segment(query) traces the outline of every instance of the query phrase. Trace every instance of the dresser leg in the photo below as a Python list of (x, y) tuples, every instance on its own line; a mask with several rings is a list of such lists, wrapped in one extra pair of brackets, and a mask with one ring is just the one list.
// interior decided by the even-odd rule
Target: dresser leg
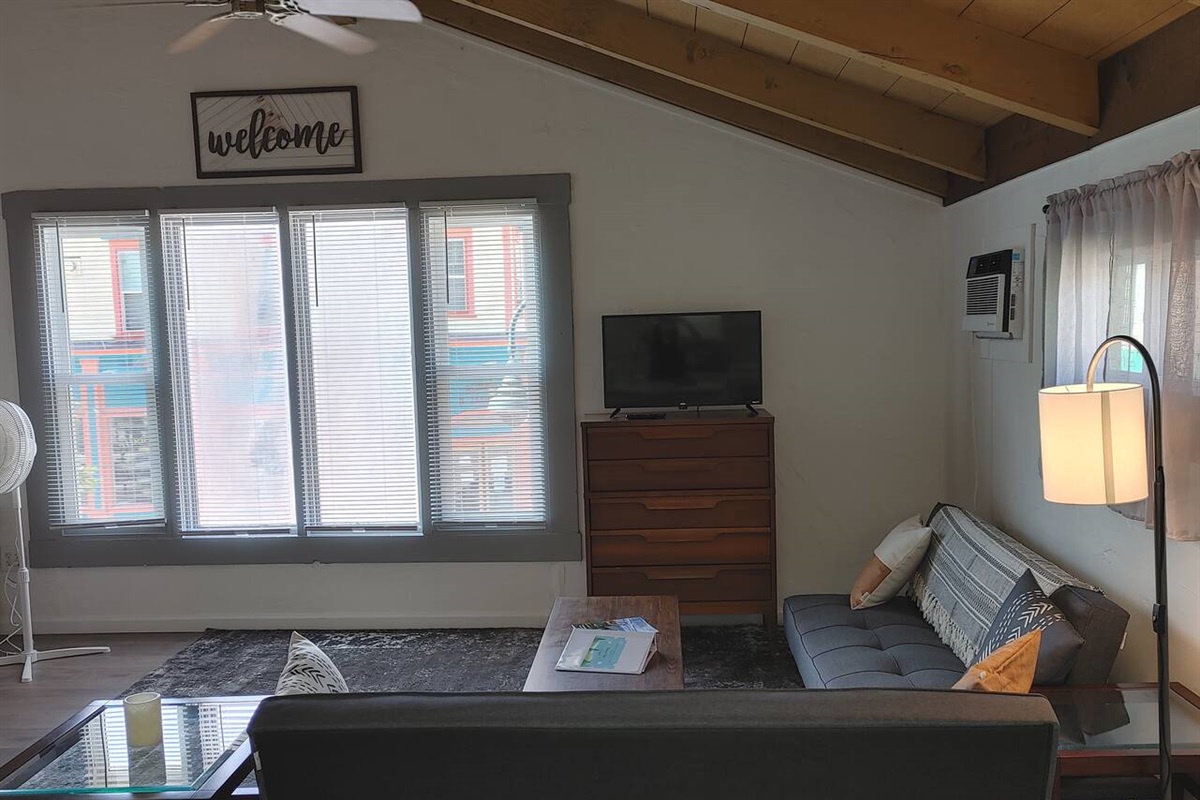
[(776, 635), (777, 629), (777, 613), (773, 603), (771, 606), (763, 611), (763, 622), (767, 635), (772, 638)]

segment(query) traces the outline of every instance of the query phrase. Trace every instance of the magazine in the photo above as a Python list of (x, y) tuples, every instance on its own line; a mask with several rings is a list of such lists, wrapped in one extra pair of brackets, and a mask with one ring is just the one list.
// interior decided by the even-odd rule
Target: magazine
[(657, 632), (585, 628), (575, 627), (572, 632), (556, 666), (557, 670), (589, 672), (605, 672), (629, 674), (642, 674), (657, 650)]

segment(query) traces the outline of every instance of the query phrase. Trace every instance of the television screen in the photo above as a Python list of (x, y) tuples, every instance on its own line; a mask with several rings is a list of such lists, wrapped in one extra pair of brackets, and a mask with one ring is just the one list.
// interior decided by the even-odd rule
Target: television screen
[(761, 403), (762, 387), (761, 345), (761, 313), (756, 311), (668, 314), (615, 315), (602, 317), (603, 358), (605, 407), (638, 408), (737, 405)]

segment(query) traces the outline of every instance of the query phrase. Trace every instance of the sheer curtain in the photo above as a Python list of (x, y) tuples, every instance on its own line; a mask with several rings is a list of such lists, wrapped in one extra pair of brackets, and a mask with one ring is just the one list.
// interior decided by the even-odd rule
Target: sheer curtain
[[(1145, 343), (1159, 369), (1163, 391), (1164, 462), (1167, 486), (1167, 522), (1170, 539), (1200, 541), (1200, 294), (1200, 149), (1178, 155), (1162, 165), (1050, 196), (1047, 210), (1048, 323), (1057, 323), (1057, 335), (1046, 336), (1045, 384), (1082, 383), (1094, 349), (1111, 334), (1130, 334)], [(1147, 383), (1144, 364), (1128, 347), (1110, 349), (1102, 366), (1105, 380)], [(1126, 515), (1145, 520), (1145, 503), (1117, 508)]]

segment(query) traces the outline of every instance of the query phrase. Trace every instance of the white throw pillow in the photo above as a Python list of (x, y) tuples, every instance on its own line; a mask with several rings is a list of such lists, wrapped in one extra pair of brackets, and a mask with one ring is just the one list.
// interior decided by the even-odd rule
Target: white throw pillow
[(287, 663), (277, 683), (275, 695), (331, 693), (347, 693), (349, 689), (341, 673), (325, 653), (312, 642), (297, 632), (293, 632), (290, 640)]
[(895, 597), (912, 576), (924, 556), (932, 538), (932, 529), (923, 525), (917, 515), (898, 524), (875, 549), (872, 557), (860, 573), (852, 589), (850, 602), (852, 608), (867, 608), (879, 605)]

